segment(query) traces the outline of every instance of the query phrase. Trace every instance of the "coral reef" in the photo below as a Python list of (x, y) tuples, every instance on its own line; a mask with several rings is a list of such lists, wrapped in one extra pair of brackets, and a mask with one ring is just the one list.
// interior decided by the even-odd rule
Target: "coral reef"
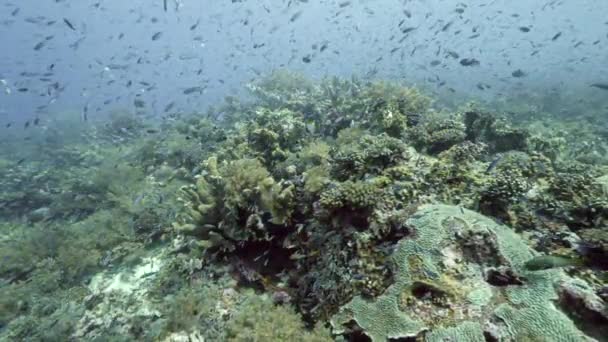
[(224, 103), (203, 113), (172, 113), (161, 122), (127, 112), (112, 112), (105, 122), (83, 126), (59, 115), (31, 142), (18, 147), (15, 138), (0, 153), (0, 291), (0, 340), (154, 340), (158, 341), (293, 340), (299, 341), (416, 339), (425, 341), (600, 340), (606, 335), (608, 184), (605, 132), (598, 126), (555, 118), (549, 112), (527, 117), (533, 110), (520, 103), (497, 111), (468, 106), (442, 109), (418, 89), (394, 83), (332, 77), (316, 81), (282, 70), (249, 84), (251, 99), (227, 98)]

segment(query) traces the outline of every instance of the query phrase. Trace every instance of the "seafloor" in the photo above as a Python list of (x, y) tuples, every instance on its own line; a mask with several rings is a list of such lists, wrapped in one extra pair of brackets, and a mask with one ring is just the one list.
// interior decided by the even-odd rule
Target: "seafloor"
[(13, 341), (483, 341), (608, 341), (608, 128), (606, 104), (574, 103), (568, 116), (554, 110), (550, 99), (531, 95), (482, 105), (472, 103), (448, 110), (416, 89), (389, 83), (335, 78), (314, 82), (292, 73), (277, 72), (248, 86), (252, 98), (228, 98), (221, 106), (189, 115), (172, 114), (153, 121), (125, 111), (114, 111), (107, 120), (82, 122), (76, 113), (59, 113), (31, 127), (4, 131), (0, 160), (0, 340)]

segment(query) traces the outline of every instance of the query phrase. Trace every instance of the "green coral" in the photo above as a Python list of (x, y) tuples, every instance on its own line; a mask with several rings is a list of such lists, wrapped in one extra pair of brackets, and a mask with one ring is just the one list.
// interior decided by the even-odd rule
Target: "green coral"
[(490, 152), (494, 153), (499, 152), (504, 152), (512, 150), (526, 150), (529, 133), (523, 129), (511, 127), (505, 120), (489, 113), (484, 113), (479, 111), (471, 110), (464, 113), (464, 123), (466, 126), (466, 139), (475, 142), (484, 142), (489, 146)]
[[(383, 341), (390, 338), (424, 337), (425, 341), (441, 341), (447, 337), (467, 341), (476, 341), (486, 334), (508, 340), (584, 340), (585, 336), (565, 314), (554, 307), (553, 301), (558, 297), (554, 286), (557, 282), (573, 281), (559, 270), (548, 270), (534, 273), (525, 270), (524, 263), (534, 255), (522, 240), (510, 229), (476, 213), (453, 206), (437, 205), (422, 206), (408, 221), (407, 225), (415, 230), (414, 236), (403, 239), (398, 245), (393, 257), (397, 268), (394, 283), (380, 296), (371, 301), (358, 296), (341, 309), (331, 320), (336, 333), (344, 333), (346, 325), (353, 321), (374, 341)], [(496, 269), (494, 265), (479, 263), (487, 258), (477, 259), (467, 255), (468, 250), (478, 253), (495, 253), (496, 262), (525, 278), (523, 285), (495, 285), (487, 276), (488, 269)], [(464, 248), (459, 241), (465, 234), (485, 234), (492, 237), (490, 241)], [(497, 317), (503, 325), (491, 328), (487, 317)]]
[(337, 132), (355, 123), (375, 133), (386, 133), (394, 137), (399, 137), (403, 136), (408, 125), (414, 124), (420, 115), (424, 115), (429, 109), (432, 100), (423, 94), (416, 88), (388, 82), (376, 82), (366, 83), (354, 77), (349, 80), (336, 77), (325, 78), (318, 84), (313, 84), (300, 75), (283, 71), (278, 71), (256, 82), (252, 83), (248, 87), (262, 105), (273, 110), (284, 108), (297, 112), (305, 113), (306, 122), (314, 123), (314, 127), (323, 135), (330, 136), (335, 136)]
[(363, 90), (361, 96), (368, 99), (373, 105), (369, 119), (370, 128), (375, 131), (385, 132), (393, 137), (401, 137), (405, 134), (408, 127), (416, 124), (420, 116), (426, 114), (429, 109), (431, 102), (430, 98), (424, 95), (417, 89), (413, 87), (405, 87), (397, 84), (385, 82), (378, 82), (371, 84)]
[(375, 136), (369, 135), (363, 135), (356, 137), (363, 132), (356, 130), (348, 129), (340, 132), (338, 136), (338, 144), (339, 148), (334, 149), (331, 154), (332, 175), (339, 180), (355, 179), (359, 179), (367, 175), (377, 175), (384, 169), (395, 165), (409, 158), (407, 146), (399, 139), (390, 137), (385, 134)]
[(320, 326), (315, 327), (311, 332), (306, 330), (299, 315), (291, 308), (287, 306), (275, 306), (267, 296), (255, 296), (247, 299), (240, 305), (241, 307), (227, 323), (226, 332), (226, 337), (228, 341), (295, 341), (311, 342), (333, 341), (332, 337), (328, 330)]
[(342, 209), (355, 211), (360, 210), (372, 210), (382, 204), (385, 192), (375, 184), (370, 182), (356, 182), (348, 181), (346, 182), (337, 184), (335, 187), (327, 190), (321, 194), (319, 203), (325, 208), (333, 211)]
[(312, 167), (303, 173), (304, 179), (304, 189), (309, 193), (317, 193), (321, 191), (330, 181), (330, 171), (329, 167), (325, 166), (315, 166), (317, 167)]
[(275, 110), (273, 111), (266, 108), (261, 108), (256, 110), (251, 120), (245, 127), (248, 144), (252, 151), (256, 151), (262, 159), (266, 165), (271, 165), (277, 161), (281, 161), (287, 158), (288, 152), (300, 147), (300, 144), (307, 135), (306, 125), (303, 121), (301, 114), (285, 109)]
[(464, 124), (455, 118), (447, 118), (437, 115), (427, 116), (425, 121), (409, 130), (409, 136), (412, 140), (418, 149), (425, 150), (431, 154), (437, 154), (450, 148), (451, 147), (464, 141), (466, 136)]
[(286, 225), (291, 217), (295, 204), (295, 189), (294, 185), (286, 181), (275, 182), (266, 168), (259, 160), (254, 158), (240, 159), (218, 164), (217, 158), (211, 157), (203, 164), (205, 173), (198, 178), (195, 185), (183, 187), (185, 209), (180, 219), (174, 226), (181, 232), (197, 236), (205, 240), (219, 238), (227, 242), (262, 240), (270, 239), (269, 232), (261, 221), (261, 216), (265, 213), (271, 214), (271, 222), (278, 225)]
[(262, 208), (269, 212), (272, 216), (271, 220), (274, 224), (281, 225), (287, 224), (290, 219), (296, 204), (295, 193), (295, 185), (287, 181), (283, 182), (275, 183), (273, 179), (269, 177), (264, 180), (260, 186)]
[[(406, 220), (417, 206), (427, 203), (448, 203), (476, 209), (521, 229), (528, 229), (534, 239), (542, 229), (559, 230), (573, 212), (586, 206), (602, 214), (602, 203), (591, 190), (587, 195), (575, 194), (573, 202), (564, 201), (567, 196), (552, 192), (560, 173), (571, 175), (590, 167), (592, 176), (600, 175), (595, 168), (582, 163), (568, 163), (546, 156), (541, 148), (535, 149), (526, 130), (513, 127), (502, 117), (473, 110), (435, 112), (430, 108), (430, 100), (415, 90), (400, 85), (351, 79), (327, 78), (318, 83), (306, 82), (295, 75), (284, 73), (273, 75), (250, 86), (255, 98), (249, 106), (229, 98), (220, 126), (224, 140), (205, 147), (199, 158), (208, 160), (178, 174), (191, 184), (183, 189), (184, 210), (175, 226), (178, 232), (193, 235), (184, 237), (184, 250), (198, 245), (205, 259), (224, 262), (240, 283), (267, 292), (280, 288), (288, 292), (308, 324), (328, 318), (343, 304), (363, 298), (361, 304), (370, 306), (376, 296), (380, 302), (399, 269), (389, 256), (400, 239), (417, 240), (420, 233)], [(479, 337), (481, 323), (474, 319), (457, 319), (463, 306), (495, 308), (496, 292), (493, 286), (458, 280), (484, 278), (483, 269), (496, 278), (523, 283), (523, 278), (504, 257), (495, 256), (500, 250), (496, 233), (469, 229), (461, 236), (452, 238), (453, 247), (466, 262), (453, 262), (454, 272), (445, 274), (445, 268), (424, 255), (435, 244), (427, 243), (408, 259), (408, 270), (414, 279), (410, 288), (401, 292), (394, 306), (405, 313), (414, 313), (434, 338), (465, 335), (474, 340)], [(554, 215), (549, 211), (564, 203), (564, 215)], [(603, 222), (603, 214), (594, 215), (594, 226)], [(392, 315), (391, 311), (380, 310), (382, 315)]]
[(555, 163), (566, 164), (576, 161), (586, 164), (593, 165), (608, 165), (608, 160), (606, 156), (608, 153), (608, 143), (605, 138), (605, 129), (600, 122), (594, 122), (590, 117), (585, 120), (580, 120), (579, 116), (563, 117), (558, 120), (549, 115), (541, 120), (529, 122), (530, 131), (535, 133), (529, 138), (529, 148), (548, 157)]
[(329, 161), (330, 157), (331, 148), (329, 144), (323, 140), (317, 139), (303, 146), (299, 154), (299, 160), (306, 166), (313, 166), (324, 165)]
[[(0, 242), (0, 257), (4, 261), (0, 267), (0, 277), (3, 283), (3, 294), (0, 299), (0, 324), (6, 326), (5, 332), (14, 339), (23, 340), (49, 340), (55, 333), (58, 339), (68, 339), (74, 327), (63, 320), (74, 322), (70, 315), (82, 315), (81, 303), (68, 310), (71, 301), (82, 301), (88, 290), (81, 286), (90, 277), (92, 273), (119, 261), (125, 254), (132, 253), (136, 247), (127, 245), (129, 241), (134, 240), (129, 224), (129, 217), (123, 213), (100, 210), (80, 222), (69, 224), (51, 224), (28, 226), (9, 225), (1, 228), (1, 234), (7, 238)], [(45, 331), (51, 326), (58, 323), (55, 330)]]
[(219, 171), (220, 176), (223, 181), (224, 204), (234, 216), (239, 210), (243, 210), (257, 202), (260, 194), (260, 187), (271, 175), (258, 159), (251, 158), (249, 159), (240, 159), (226, 163), (220, 166)]
[(593, 174), (587, 171), (582, 171), (578, 173), (558, 173), (549, 178), (546, 192), (539, 196), (538, 201), (541, 206), (543, 212), (551, 214), (551, 216), (564, 222), (573, 229), (601, 227), (608, 221), (608, 196), (605, 195), (600, 184), (598, 184)]
[(179, 332), (197, 332), (206, 339), (228, 341), (276, 341), (280, 340), (291, 341), (332, 341), (329, 330), (319, 325), (313, 329), (307, 329), (300, 317), (289, 304), (281, 305), (276, 305), (268, 295), (260, 295), (248, 290), (237, 291), (233, 288), (234, 284), (226, 277), (213, 280), (209, 279), (191, 284), (186, 284), (174, 293), (163, 298), (162, 302), (163, 310), (166, 314), (160, 321), (162, 326), (159, 330), (166, 338), (170, 333)]
[(481, 191), (479, 203), (481, 213), (492, 216), (504, 218), (508, 210), (510, 205), (515, 203), (520, 200), (529, 189), (530, 185), (527, 179), (518, 172), (507, 172), (503, 171), (497, 173), (490, 180), (485, 189)]
[(167, 313), (163, 323), (163, 330), (167, 332), (190, 331), (194, 329), (202, 329), (206, 337), (218, 339), (223, 338), (224, 320), (218, 312), (218, 305), (226, 305), (229, 299), (222, 295), (222, 289), (214, 283), (186, 286), (173, 295), (164, 298), (164, 311)]

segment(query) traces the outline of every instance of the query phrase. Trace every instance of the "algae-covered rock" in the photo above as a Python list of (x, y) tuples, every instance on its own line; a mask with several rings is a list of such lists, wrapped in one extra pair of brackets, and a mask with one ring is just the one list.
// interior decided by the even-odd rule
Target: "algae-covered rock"
[(424, 205), (405, 223), (414, 233), (399, 242), (393, 255), (396, 266), (394, 282), (382, 295), (372, 300), (358, 296), (342, 307), (331, 321), (336, 334), (348, 334), (354, 325), (374, 341), (402, 338), (416, 338), (426, 341), (560, 341), (593, 341), (593, 335), (573, 318), (567, 316), (574, 311), (560, 305), (557, 287), (569, 283), (581, 292), (593, 295), (593, 291), (583, 282), (572, 279), (561, 270), (527, 271), (523, 266), (526, 261), (533, 257), (534, 253), (514, 231), (474, 212), (456, 206), (438, 205)]

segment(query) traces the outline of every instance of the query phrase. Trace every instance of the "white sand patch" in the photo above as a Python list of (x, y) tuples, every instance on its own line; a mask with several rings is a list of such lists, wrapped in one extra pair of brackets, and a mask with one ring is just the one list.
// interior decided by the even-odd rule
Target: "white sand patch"
[(88, 288), (94, 293), (98, 293), (123, 292), (128, 294), (138, 291), (145, 291), (144, 283), (150, 278), (154, 276), (160, 269), (162, 265), (162, 261), (156, 257), (142, 258), (142, 263), (131, 269), (127, 269), (114, 274), (105, 272), (99, 273), (93, 277)]
[(143, 258), (139, 265), (121, 269), (117, 272), (102, 272), (94, 276), (89, 285), (91, 293), (85, 300), (86, 305), (90, 307), (77, 324), (73, 337), (77, 340), (91, 340), (96, 338), (100, 332), (110, 329), (117, 333), (127, 336), (132, 329), (131, 323), (135, 317), (139, 319), (146, 317), (160, 317), (161, 315), (147, 297), (149, 281), (155, 278), (164, 263), (158, 257)]

